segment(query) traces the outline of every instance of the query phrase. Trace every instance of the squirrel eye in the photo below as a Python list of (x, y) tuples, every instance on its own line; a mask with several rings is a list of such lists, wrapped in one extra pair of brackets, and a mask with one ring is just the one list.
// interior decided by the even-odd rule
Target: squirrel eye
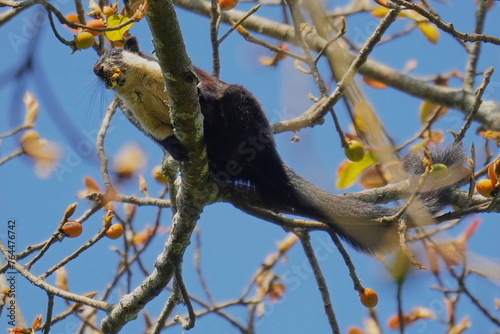
[(119, 51), (117, 49), (113, 49), (112, 51), (111, 49), (111, 56), (113, 57), (117, 57), (119, 55)]

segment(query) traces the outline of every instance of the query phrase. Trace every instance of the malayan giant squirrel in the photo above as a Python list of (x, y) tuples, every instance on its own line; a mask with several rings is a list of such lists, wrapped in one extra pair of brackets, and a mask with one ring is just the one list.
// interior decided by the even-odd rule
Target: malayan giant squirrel
[[(396, 239), (395, 224), (382, 224), (374, 219), (393, 215), (398, 209), (363, 202), (352, 198), (334, 195), (322, 190), (300, 177), (282, 161), (276, 149), (270, 125), (260, 104), (246, 89), (238, 85), (230, 85), (195, 67), (194, 71), (199, 80), (198, 88), (201, 111), (204, 117), (204, 136), (211, 175), (219, 185), (245, 185), (254, 189), (266, 207), (278, 212), (291, 213), (325, 222), (337, 233), (356, 248), (368, 252), (374, 252), (385, 248)], [(128, 38), (122, 48), (115, 48), (103, 53), (94, 66), (94, 73), (123, 100), (143, 129), (176, 160), (187, 161), (189, 153), (175, 135), (167, 105), (168, 97), (164, 90), (164, 80), (159, 64), (153, 59), (141, 53), (136, 38)], [(460, 178), (442, 188), (422, 191), (419, 198), (430, 214), (435, 213), (450, 202), (450, 192), (461, 184), (465, 178)], [(431, 151), (432, 162), (445, 164), (450, 170), (450, 174), (462, 168), (464, 163), (464, 152), (460, 145), (454, 144), (443, 149), (434, 147)], [(410, 154), (403, 159), (402, 165), (411, 179), (416, 180), (425, 171), (420, 154)]]

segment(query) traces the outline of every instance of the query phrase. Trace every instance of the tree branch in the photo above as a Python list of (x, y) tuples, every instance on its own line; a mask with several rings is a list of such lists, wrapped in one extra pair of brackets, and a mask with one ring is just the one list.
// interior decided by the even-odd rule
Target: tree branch
[(164, 75), (166, 90), (169, 98), (172, 121), (177, 135), (190, 152), (189, 161), (180, 165), (180, 173), (182, 177), (182, 182), (177, 196), (178, 210), (173, 219), (172, 230), (163, 252), (157, 259), (155, 263), (155, 270), (136, 288), (129, 294), (124, 296), (101, 323), (102, 330), (107, 333), (117, 333), (129, 321), (137, 317), (138, 312), (152, 299), (158, 295), (171, 280), (176, 266), (180, 263), (185, 250), (190, 242), (190, 238), (204, 205), (208, 202), (208, 196), (213, 196), (213, 191), (207, 188), (208, 175), (207, 158), (203, 140), (203, 123), (200, 111), (196, 86), (197, 81), (185, 48), (172, 1), (153, 0), (148, 2), (148, 9), (147, 16), (160, 66)]

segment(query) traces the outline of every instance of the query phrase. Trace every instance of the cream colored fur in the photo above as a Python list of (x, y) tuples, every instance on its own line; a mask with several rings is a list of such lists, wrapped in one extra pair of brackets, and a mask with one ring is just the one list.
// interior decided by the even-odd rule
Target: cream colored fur
[[(129, 66), (122, 75), (126, 79), (123, 86), (117, 86), (113, 89), (125, 102), (129, 108), (147, 131), (157, 139), (162, 140), (169, 136), (173, 135), (173, 129), (171, 125), (170, 111), (168, 105), (168, 97), (164, 90), (164, 83), (162, 73), (159, 64), (154, 61), (146, 61), (138, 55), (125, 51), (122, 52), (123, 62)], [(150, 98), (145, 99), (146, 96)]]

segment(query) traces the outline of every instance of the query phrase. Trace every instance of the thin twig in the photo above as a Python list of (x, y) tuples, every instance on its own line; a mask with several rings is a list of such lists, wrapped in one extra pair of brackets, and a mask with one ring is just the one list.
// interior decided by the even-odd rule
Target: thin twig
[(195, 236), (196, 244), (194, 257), (195, 261), (195, 268), (198, 276), (198, 280), (199, 280), (205, 293), (211, 304), (212, 305), (216, 304), (215, 303), (213, 299), (206, 283), (204, 279), (201, 270), (200, 258), (201, 250), (200, 232), (197, 228), (195, 231)]
[(459, 277), (452, 268), (450, 268), (450, 272), (453, 277), (458, 280), (457, 281), (459, 286), (460, 291), (463, 291), (469, 298), (474, 305), (493, 323), (498, 327), (500, 327), (500, 320), (494, 317), (481, 303), (477, 298), (473, 295), (465, 284), (463, 277)]
[(168, 318), (172, 313), (175, 308), (176, 304), (179, 302), (179, 298), (176, 292), (172, 292), (169, 297), (162, 310), (159, 317), (158, 318), (156, 323), (150, 334), (158, 334), (162, 331), (165, 326), (165, 323)]
[(220, 45), (236, 28), (242, 24), (245, 20), (259, 9), (262, 5), (263, 4), (258, 4), (258, 5), (254, 7), (243, 16), (233, 25), (231, 27), (218, 41), (217, 43)]
[(330, 45), (334, 43), (340, 38), (345, 35), (346, 31), (345, 26), (345, 21), (343, 17), (342, 18), (342, 26), (335, 36), (328, 40), (318, 53), (315, 59), (314, 58), (314, 63), (317, 63), (330, 46)]
[(412, 138), (411, 138), (399, 146), (394, 150), (399, 151), (400, 151), (415, 141), (419, 138), (423, 137), (424, 133), (429, 130), (431, 125), (436, 121), (438, 117), (445, 107), (445, 106), (440, 105), (440, 106), (436, 108), (436, 109), (432, 115), (425, 123), (425, 124), (420, 132)]
[(343, 258), (345, 263), (348, 268), (350, 277), (351, 277), (354, 287), (354, 289), (359, 292), (357, 293), (361, 293), (364, 291), (364, 287), (361, 285), (360, 280), (357, 276), (356, 272), (355, 271), (355, 267), (351, 260), (349, 255), (343, 246), (338, 237), (336, 233), (332, 232), (328, 232), (332, 240)]
[(0, 166), (10, 160), (17, 157), (22, 155), (25, 154), (24, 150), (21, 148), (11, 153), (7, 156), (1, 159), (0, 160)]
[(394, 222), (400, 219), (401, 217), (407, 210), (413, 202), (417, 200), (418, 196), (426, 181), (429, 174), (429, 169), (425, 169), (427, 170), (420, 176), (418, 185), (417, 186), (410, 197), (401, 208), (397, 213), (392, 216), (380, 218), (376, 220), (380, 223), (385, 224)]
[(282, 54), (298, 60), (302, 62), (307, 62), (306, 58), (295, 54), (289, 51), (282, 49), (264, 41), (254, 37), (250, 33), (246, 32), (244, 34), (240, 34), (246, 41), (262, 46), (276, 53)]
[(119, 98), (115, 97), (112, 103), (108, 106), (107, 111), (98, 134), (96, 143), (97, 151), (100, 163), (101, 172), (105, 186), (107, 192), (113, 189), (109, 175), (108, 170), (108, 159), (104, 152), (104, 139), (111, 120), (118, 106), (118, 99)]
[[(477, 64), (482, 44), (481, 42), (474, 42), (468, 49), (469, 55), (463, 81), (463, 86), (465, 91), (471, 91), (474, 84), (474, 80), (476, 73)], [(477, 4), (475, 25), (474, 34), (480, 34), (483, 32), (486, 13), (487, 11), (487, 1), (478, 1)]]
[(397, 300), (398, 318), (400, 334), (404, 334), (404, 329), (405, 323), (403, 310), (402, 299), (402, 290), (403, 282), (398, 280), (397, 285)]
[(212, 55), (213, 67), (212, 74), (218, 78), (220, 73), (220, 64), (219, 49), (218, 34), (220, 22), (220, 7), (217, 0), (211, 0), (211, 7), (210, 30), (210, 39), (212, 47)]
[(44, 280), (54, 272), (58, 269), (64, 266), (69, 262), (77, 257), (86, 250), (88, 249), (96, 243), (106, 235), (107, 228), (103, 228), (103, 229), (86, 243), (84, 244), (78, 249), (70, 255), (66, 257), (43, 274), (38, 277), (43, 280)]
[(483, 80), (481, 84), (476, 91), (474, 100), (471, 111), (467, 117), (463, 126), (458, 134), (455, 139), (455, 142), (461, 142), (464, 137), (466, 132), (470, 126), (473, 119), (476, 114), (477, 113), (482, 102), (482, 97), (485, 90), (490, 81), (490, 79), (493, 73), (494, 69), (492, 66), (485, 71)]
[(409, 1), (403, 0), (391, 0), (397, 4), (413, 10), (420, 14), (436, 25), (436, 27), (458, 39), (468, 42), (476, 42), (480, 41), (496, 45), (500, 45), (500, 39), (489, 35), (479, 34), (472, 34), (462, 33), (456, 30), (455, 29), (452, 23), (447, 24), (443, 22), (440, 18), (432, 14), (420, 6)]
[(401, 250), (403, 253), (408, 259), (411, 264), (419, 269), (420, 270), (425, 269), (427, 268), (417, 261), (416, 260), (412, 252), (408, 249), (406, 239), (406, 234), (407, 228), (405, 219), (402, 219), (399, 223), (398, 231), (399, 235), (399, 243)]
[(47, 293), (48, 299), (47, 310), (46, 317), (46, 321), (44, 326), (43, 327), (43, 334), (49, 334), (52, 321), (52, 315), (54, 303), (54, 295), (50, 293)]
[(181, 272), (180, 268), (181, 264), (179, 263), (174, 270), (175, 282), (177, 285), (181, 294), (183, 300), (185, 304), (188, 311), (188, 321), (179, 315), (178, 315), (173, 319), (181, 325), (183, 329), (188, 330), (194, 327), (196, 318), (196, 314), (192, 306), (189, 295), (183, 281)]
[(38, 254), (30, 261), (24, 266), (28, 271), (31, 269), (32, 265), (36, 263), (45, 253), (49, 248), (55, 241), (60, 239), (61, 237), (62, 226), (66, 223), (67, 219), (66, 215), (64, 217), (59, 224), (56, 230), (45, 244)]
[(7, 132), (8, 133), (0, 134), (0, 139), (1, 139), (12, 136), (13, 135), (21, 131), (28, 129), (32, 129), (34, 126), (32, 123), (30, 124), (24, 124)]
[(389, 12), (382, 20), (374, 32), (367, 41), (340, 81), (339, 81), (335, 90), (328, 98), (321, 99), (311, 110), (296, 118), (291, 120), (283, 121), (273, 124), (273, 131), (277, 133), (289, 130), (294, 131), (298, 130), (306, 126), (311, 126), (317, 123), (340, 99), (353, 80), (358, 70), (367, 60), (369, 55), (375, 46), (389, 27), (396, 19), (401, 9), (397, 8), (389, 11)]
[(310, 241), (310, 237), (308, 233), (303, 231), (296, 233), (300, 240), (307, 258), (308, 258), (310, 264), (316, 279), (318, 287), (320, 291), (323, 300), (323, 304), (332, 332), (336, 334), (340, 334), (339, 327), (331, 303), (327, 285), (324, 277), (320, 268), (312, 247)]
[[(302, 30), (306, 29), (303, 27), (304, 20), (298, 8), (293, 0), (286, 0), (291, 13), (293, 24), (295, 31), (295, 35), (302, 50), (305, 56), (306, 63), (309, 67), (313, 76), (320, 93), (320, 96), (323, 97), (327, 95), (326, 85), (319, 72), (317, 68), (316, 63), (312, 57), (309, 47), (306, 42), (303, 36), (303, 33), (308, 33)], [(309, 31), (312, 29), (308, 27)]]
[(5, 259), (10, 262), (8, 263), (12, 266), (33, 285), (37, 286), (47, 292), (58, 296), (64, 299), (86, 305), (96, 309), (107, 311), (110, 308), (111, 304), (105, 302), (94, 300), (90, 298), (79, 295), (65, 291), (61, 289), (55, 287), (41, 280), (32, 274), (25, 268), (17, 262), (17, 260), (10, 258), (8, 251), (5, 247), (0, 238), (0, 249)]

